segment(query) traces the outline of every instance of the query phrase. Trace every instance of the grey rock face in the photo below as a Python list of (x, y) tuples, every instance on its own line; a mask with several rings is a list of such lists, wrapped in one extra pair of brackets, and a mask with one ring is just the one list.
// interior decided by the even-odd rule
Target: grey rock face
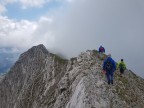
[(0, 74), (0, 82), (5, 76), (5, 74)]
[(125, 71), (125, 77), (121, 78), (118, 71), (115, 72), (115, 76), (114, 85), (107, 85), (105, 80), (105, 76), (101, 73), (102, 69), (101, 67), (103, 60), (99, 59), (97, 51), (93, 51), (89, 50), (90, 51), (83, 52), (77, 57), (69, 60), (65, 60), (47, 51), (47, 49), (43, 45), (39, 45), (33, 47), (26, 52), (21, 55), (19, 59), (11, 69), (9, 73), (4, 77), (0, 83), (0, 108), (142, 108), (144, 105), (144, 80), (134, 74), (128, 70)]

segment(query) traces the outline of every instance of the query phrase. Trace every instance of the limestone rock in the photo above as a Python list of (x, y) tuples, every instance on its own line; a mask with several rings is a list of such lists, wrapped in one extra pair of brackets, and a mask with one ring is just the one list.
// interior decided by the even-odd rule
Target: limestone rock
[(129, 70), (125, 70), (125, 77), (123, 78), (119, 77), (119, 73), (117, 70), (115, 73), (115, 78), (114, 85), (109, 85), (106, 83), (105, 76), (101, 73), (102, 69), (101, 65), (102, 65), (103, 60), (99, 59), (98, 52), (94, 50), (90, 50), (81, 53), (78, 57), (72, 58), (68, 60), (63, 59), (56, 55), (51, 53), (43, 45), (39, 45), (33, 47), (26, 52), (25, 52), (20, 56), (18, 61), (15, 64), (0, 82), (0, 108), (142, 108), (144, 105), (144, 80), (133, 73)]

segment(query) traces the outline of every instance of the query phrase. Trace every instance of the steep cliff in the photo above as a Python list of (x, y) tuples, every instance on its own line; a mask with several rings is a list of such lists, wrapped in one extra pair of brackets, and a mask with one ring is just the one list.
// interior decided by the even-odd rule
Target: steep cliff
[(142, 108), (144, 105), (144, 80), (136, 75), (132, 72), (128, 70), (125, 71), (125, 77), (123, 78), (119, 77), (119, 73), (117, 70), (115, 73), (115, 78), (114, 85), (109, 85), (106, 83), (104, 75), (101, 73), (102, 69), (101, 67), (103, 60), (99, 59), (97, 51), (93, 50), (86, 51), (81, 53), (78, 57), (72, 58), (68, 60), (63, 59), (47, 51), (47, 49), (43, 45), (39, 45), (33, 47), (19, 57), (19, 59), (11, 69), (5, 76), (0, 83), (0, 108), (133, 108)]

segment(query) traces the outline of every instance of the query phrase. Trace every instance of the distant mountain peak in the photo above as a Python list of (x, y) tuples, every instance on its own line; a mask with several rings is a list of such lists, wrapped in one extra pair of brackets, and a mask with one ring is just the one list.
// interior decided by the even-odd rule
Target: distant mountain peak
[(42, 52), (40, 53), (48, 54), (49, 53), (45, 46), (43, 44), (39, 44), (41, 45), (34, 46), (27, 51), (27, 53), (37, 53)]
[(40, 50), (44, 52), (44, 53), (48, 53), (48, 51), (44, 45), (42, 44), (38, 44), (40, 45), (34, 46), (30, 49), (29, 50), (39, 51)]
[(29, 58), (37, 57), (41, 57), (50, 53), (48, 51), (46, 48), (43, 44), (39, 44), (41, 45), (34, 46), (27, 51), (20, 55), (20, 59), (22, 59), (26, 57), (31, 57)]

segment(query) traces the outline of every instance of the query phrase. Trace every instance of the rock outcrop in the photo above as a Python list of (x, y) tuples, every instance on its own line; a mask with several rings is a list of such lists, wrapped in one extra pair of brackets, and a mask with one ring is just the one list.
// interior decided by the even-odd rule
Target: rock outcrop
[(108, 85), (105, 80), (105, 76), (101, 73), (102, 69), (101, 67), (103, 60), (99, 59), (97, 51), (93, 50), (89, 50), (81, 53), (78, 57), (72, 58), (70, 60), (66, 60), (61, 58), (60, 57), (49, 52), (47, 50), (43, 45), (39, 45), (33, 47), (19, 57), (19, 59), (11, 69), (5, 76), (0, 83), (0, 108), (142, 108), (144, 105), (144, 80), (133, 73), (129, 70), (125, 70), (125, 77), (121, 78), (118, 71), (115, 72), (115, 78), (114, 85)]

